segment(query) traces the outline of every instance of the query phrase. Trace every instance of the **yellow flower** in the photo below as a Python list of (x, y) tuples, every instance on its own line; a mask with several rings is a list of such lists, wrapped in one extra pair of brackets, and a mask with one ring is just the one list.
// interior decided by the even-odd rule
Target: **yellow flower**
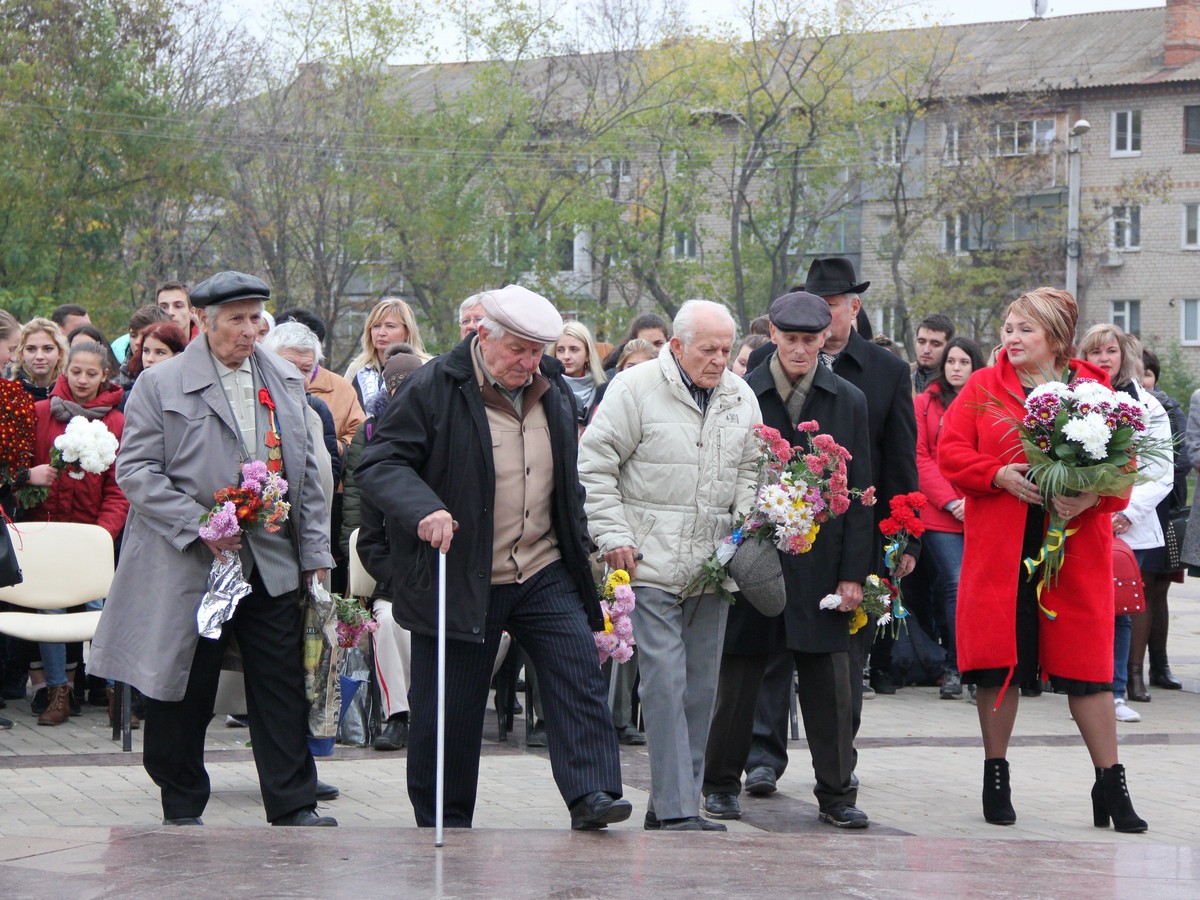
[(605, 598), (612, 598), (616, 587), (630, 584), (630, 579), (628, 573), (622, 569), (616, 569), (608, 575), (605, 581), (603, 591)]
[(608, 612), (604, 612), (604, 634), (610, 634), (613, 632), (614, 628), (611, 618)]
[(868, 617), (860, 605), (853, 611), (850, 623), (850, 634), (853, 635), (868, 623)]

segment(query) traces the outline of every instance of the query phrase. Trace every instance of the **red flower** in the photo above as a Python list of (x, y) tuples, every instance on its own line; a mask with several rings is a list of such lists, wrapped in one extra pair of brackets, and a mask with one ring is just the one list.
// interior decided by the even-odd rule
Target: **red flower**
[(264, 386), (258, 393), (258, 401), (272, 411), (275, 411), (275, 405), (268, 391)]
[(902, 525), (894, 518), (888, 517), (881, 521), (879, 525), (880, 531), (886, 536), (892, 537), (902, 529)]

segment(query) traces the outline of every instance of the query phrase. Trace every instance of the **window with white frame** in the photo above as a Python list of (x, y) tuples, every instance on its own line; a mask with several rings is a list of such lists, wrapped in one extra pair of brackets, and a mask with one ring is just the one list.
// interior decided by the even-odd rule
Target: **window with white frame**
[(610, 160), (610, 173), (612, 177), (618, 179), (623, 182), (627, 182), (631, 179), (632, 165), (631, 159), (627, 158)]
[(1042, 152), (1047, 152), (1055, 139), (1055, 120), (1051, 118), (1029, 118), (997, 123), (993, 132), (993, 153), (997, 156), (1022, 156)]
[(1185, 345), (1200, 345), (1200, 297), (1181, 300), (1181, 343)]
[(1135, 205), (1112, 206), (1111, 213), (1110, 248), (1116, 250), (1140, 250), (1140, 206)]
[(943, 123), (943, 130), (941, 160), (944, 165), (957, 164), (960, 160), (960, 126), (956, 123)]
[(1130, 156), (1139, 156), (1141, 152), (1141, 110), (1121, 110), (1112, 112), (1112, 123), (1111, 156), (1115, 157)]
[(972, 230), (973, 217), (964, 211), (956, 214), (949, 214), (944, 217), (942, 250), (946, 253), (963, 254), (979, 248), (978, 234)]
[(888, 155), (888, 161), (891, 165), (898, 166), (905, 162), (907, 137), (903, 125), (894, 125), (889, 138)]
[(877, 248), (878, 255), (882, 258), (891, 258), (895, 253), (895, 217), (891, 215), (882, 215), (878, 217), (879, 226)]
[(674, 257), (677, 259), (696, 259), (698, 255), (698, 246), (696, 237), (694, 232), (689, 231), (682, 229), (677, 229), (675, 233), (675, 242)]
[(1200, 249), (1200, 203), (1185, 203), (1183, 207), (1182, 240), (1182, 248), (1187, 249)]
[(1110, 322), (1120, 328), (1125, 332), (1136, 336), (1140, 335), (1140, 300), (1112, 300), (1110, 304)]

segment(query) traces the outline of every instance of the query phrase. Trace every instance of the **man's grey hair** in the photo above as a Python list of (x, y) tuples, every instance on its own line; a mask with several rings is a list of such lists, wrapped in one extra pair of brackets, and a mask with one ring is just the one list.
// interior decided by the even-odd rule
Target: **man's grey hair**
[(691, 299), (683, 303), (673, 321), (673, 333), (685, 347), (690, 345), (695, 336), (696, 327), (695, 322), (698, 314), (708, 312), (717, 314), (728, 321), (731, 331), (736, 335), (736, 324), (726, 305), (716, 302), (699, 299)]
[(489, 339), (498, 339), (504, 337), (507, 333), (506, 329), (492, 318), (485, 316), (479, 324), (479, 329), (486, 331)]
[(460, 322), (469, 309), (482, 306), (482, 299), (487, 292), (472, 295), (465, 299), (460, 305), (458, 312), (458, 318)]
[(263, 348), (276, 354), (285, 349), (312, 353), (314, 362), (320, 364), (323, 360), (323, 353), (320, 340), (312, 330), (300, 322), (288, 321), (270, 330), (262, 342)]

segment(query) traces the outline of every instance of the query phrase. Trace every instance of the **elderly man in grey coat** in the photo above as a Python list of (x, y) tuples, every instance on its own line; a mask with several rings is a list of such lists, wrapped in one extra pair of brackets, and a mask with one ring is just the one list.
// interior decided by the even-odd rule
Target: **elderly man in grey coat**
[(728, 605), (713, 592), (683, 597), (682, 592), (752, 501), (757, 471), (754, 426), (762, 421), (758, 401), (746, 383), (727, 369), (735, 332), (733, 319), (722, 305), (693, 299), (682, 306), (674, 322), (674, 336), (656, 361), (629, 369), (614, 380), (582, 438), (579, 463), (590, 533), (609, 566), (628, 571), (637, 597), (632, 619), (639, 652), (641, 689), (651, 770), (651, 798), (644, 826), (649, 830), (726, 831), (725, 826), (699, 817), (705, 750), (716, 693)]
[[(258, 277), (224, 271), (197, 285), (191, 295), (204, 333), (180, 355), (146, 371), (127, 402), (124, 441), (117, 463), (117, 480), (131, 503), (121, 558), (92, 646), (91, 672), (134, 685), (147, 696), (143, 765), (161, 791), (165, 825), (199, 825), (211, 790), (203, 759), (205, 731), (212, 716), (222, 658), (230, 639), (236, 638), (244, 667), (251, 738), (266, 814), (273, 825), (336, 825), (336, 820), (316, 814), (316, 769), (306, 741), (308, 707), (302, 664), (302, 618), (295, 594), (303, 578), (324, 578), (331, 563), (328, 514), (305, 417), (304, 382), (295, 367), (256, 346), (255, 337), (269, 289)], [(242, 462), (260, 459), (288, 480), (289, 519), (276, 534), (257, 529), (235, 536), (205, 541), (199, 534), (201, 516), (213, 505), (215, 491), (239, 482)], [(237, 552), (251, 589), (217, 639), (199, 637), (196, 617), (213, 560)]]

